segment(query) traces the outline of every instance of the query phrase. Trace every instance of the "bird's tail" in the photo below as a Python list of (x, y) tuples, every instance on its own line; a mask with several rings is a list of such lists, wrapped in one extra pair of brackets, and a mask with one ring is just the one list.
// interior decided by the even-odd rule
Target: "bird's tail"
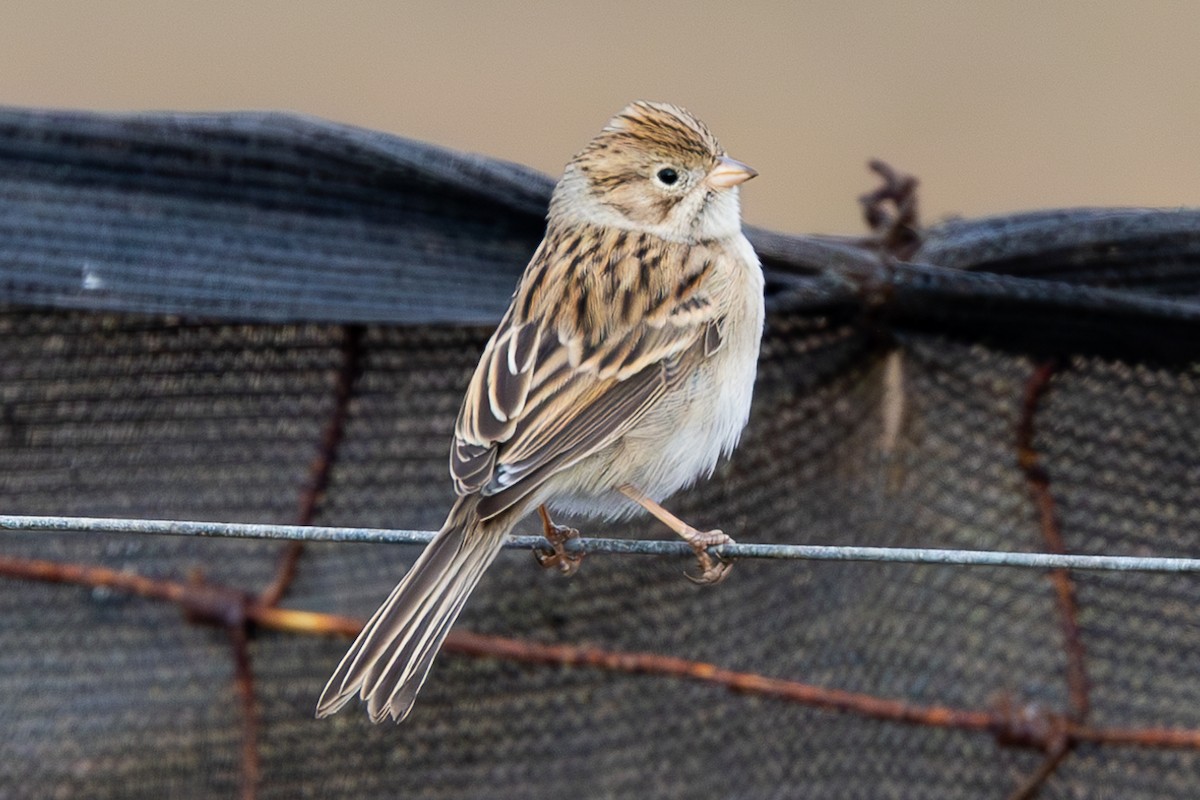
[(329, 680), (318, 703), (316, 714), (320, 718), (338, 711), (356, 692), (367, 704), (371, 721), (379, 722), (389, 715), (398, 723), (408, 715), (444, 639), (474, 587), (500, 550), (509, 526), (497, 522), (481, 524), (475, 511), (476, 497), (458, 499), (441, 530), (365, 626)]

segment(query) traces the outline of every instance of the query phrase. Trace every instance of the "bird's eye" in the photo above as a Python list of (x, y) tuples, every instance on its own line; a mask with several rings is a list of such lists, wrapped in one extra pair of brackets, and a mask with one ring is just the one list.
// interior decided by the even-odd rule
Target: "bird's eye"
[(670, 186), (676, 183), (679, 178), (679, 174), (675, 169), (668, 167), (664, 167), (657, 172), (656, 176), (659, 182), (666, 186)]

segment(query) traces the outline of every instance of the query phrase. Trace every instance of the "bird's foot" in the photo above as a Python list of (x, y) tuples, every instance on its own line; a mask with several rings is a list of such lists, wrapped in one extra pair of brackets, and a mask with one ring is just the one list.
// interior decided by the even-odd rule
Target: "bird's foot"
[(551, 545), (551, 549), (534, 549), (534, 557), (543, 568), (552, 568), (567, 576), (573, 575), (578, 569), (585, 555), (581, 552), (568, 552), (565, 546), (566, 542), (580, 535), (578, 530), (557, 524), (552, 521), (546, 508), (543, 504), (538, 510), (543, 524), (543, 534)]
[(724, 580), (732, 567), (732, 562), (724, 560), (719, 556), (708, 552), (709, 547), (736, 543), (733, 539), (719, 530), (700, 531), (690, 527), (680, 534), (696, 554), (701, 572), (697, 576), (685, 572), (685, 576), (694, 583), (701, 585), (714, 585)]

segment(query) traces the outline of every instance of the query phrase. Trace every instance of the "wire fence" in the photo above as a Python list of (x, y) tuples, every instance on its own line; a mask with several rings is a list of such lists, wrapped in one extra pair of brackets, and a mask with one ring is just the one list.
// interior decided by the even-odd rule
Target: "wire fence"
[[(1123, 572), (1200, 573), (1200, 558), (1072, 554), (977, 550), (818, 545), (733, 543), (710, 548), (712, 553), (728, 559), (764, 559), (873, 562), (1042, 569), (1070, 569)], [(29, 532), (127, 534), (281, 540), (306, 542), (373, 543), (423, 545), (433, 540), (436, 532), (397, 529), (259, 524), (180, 520), (161, 520), (51, 516), (0, 515), (0, 530)], [(579, 537), (564, 543), (568, 552), (591, 554), (682, 556), (693, 554), (691, 546), (684, 541)], [(511, 536), (504, 546), (516, 549), (544, 549), (552, 546), (543, 536)]]
[[(526, 559), (502, 558), (446, 643), (446, 659), (403, 732), (372, 730), (359, 714), (313, 723), (311, 707), (327, 674), (412, 554), (380, 547), (304, 547), (305, 541), (425, 544), (445, 510), (445, 446), (468, 374), (543, 230), (549, 179), (520, 169), (366, 131), (278, 115), (126, 116), (0, 111), (0, 301), (0, 483), (6, 511), (42, 516), (0, 516), (0, 796), (199, 797), (450, 797), (677, 796), (1101, 797), (1196, 798), (1200, 751), (1196, 658), (1200, 642), (1198, 566), (1200, 414), (1200, 210), (1066, 209), (920, 227), (912, 179), (876, 166), (885, 186), (863, 197), (872, 236), (846, 241), (749, 231), (767, 270), (768, 321), (751, 423), (731, 466), (677, 499), (680, 514), (755, 541), (713, 549), (726, 558), (794, 559), (785, 568), (745, 563), (716, 591), (695, 589), (657, 559), (595, 559), (572, 581), (537, 574)], [(688, 556), (691, 549), (649, 520), (622, 539), (574, 539), (575, 552)], [(808, 570), (795, 559), (950, 565), (950, 569), (851, 567)], [(281, 520), (293, 526), (189, 522), (216, 519)], [(511, 547), (545, 547), (536, 536), (513, 538)], [(797, 546), (796, 540), (891, 547)], [(211, 547), (215, 535), (257, 538)], [(334, 520), (368, 527), (310, 527)]]

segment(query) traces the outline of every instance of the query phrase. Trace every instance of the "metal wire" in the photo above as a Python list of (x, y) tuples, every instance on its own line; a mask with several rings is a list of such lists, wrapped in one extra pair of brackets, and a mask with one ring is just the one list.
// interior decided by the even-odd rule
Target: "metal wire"
[[(912, 548), (737, 543), (711, 548), (711, 552), (726, 558), (751, 558), (878, 562), (1049, 569), (1062, 568), (1083, 570), (1200, 573), (1200, 558), (1091, 555)], [(407, 530), (109, 518), (0, 515), (0, 530), (32, 532), (62, 532), (163, 535), (288, 540), (311, 542), (346, 542), (406, 544), (426, 544), (435, 536), (435, 532)], [(646, 540), (599, 538), (574, 538), (566, 544), (568, 552), (652, 555), (691, 555), (692, 549), (681, 540)], [(528, 549), (549, 547), (549, 543), (541, 536), (512, 536), (505, 546)]]

